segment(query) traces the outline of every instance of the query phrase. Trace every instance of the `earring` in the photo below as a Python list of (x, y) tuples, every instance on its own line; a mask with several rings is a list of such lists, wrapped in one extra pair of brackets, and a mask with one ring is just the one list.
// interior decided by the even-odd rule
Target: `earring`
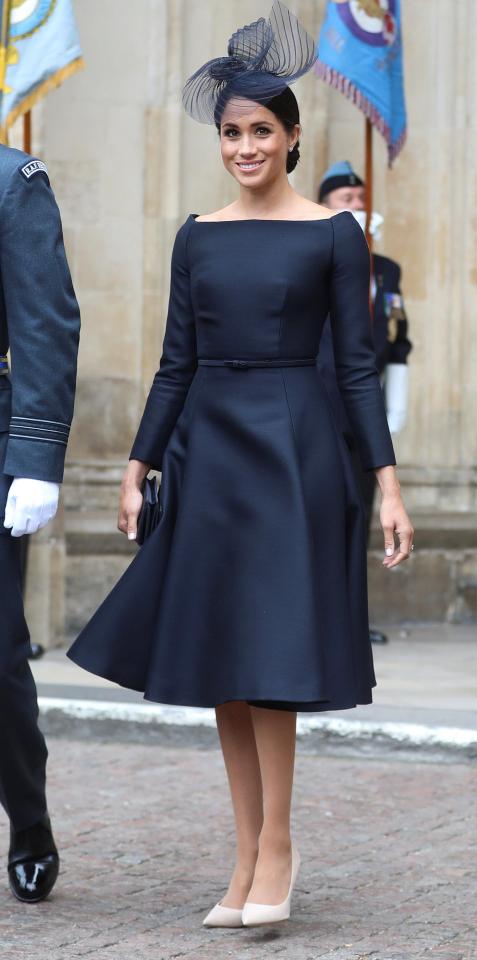
[(294, 144), (293, 146), (289, 147), (288, 150), (290, 152), (292, 152), (295, 146)]

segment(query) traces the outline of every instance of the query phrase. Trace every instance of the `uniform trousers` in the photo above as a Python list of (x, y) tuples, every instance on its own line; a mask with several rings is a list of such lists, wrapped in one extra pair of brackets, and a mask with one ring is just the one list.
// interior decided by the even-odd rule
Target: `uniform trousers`
[(27, 657), (30, 640), (24, 613), (22, 590), (22, 538), (14, 538), (3, 527), (4, 507), (10, 479), (0, 475), (0, 594), (1, 600), (0, 647), (0, 800), (15, 830), (24, 829), (37, 823), (47, 810), (45, 789), (47, 750), (44, 738), (38, 726), (38, 709), (36, 688)]

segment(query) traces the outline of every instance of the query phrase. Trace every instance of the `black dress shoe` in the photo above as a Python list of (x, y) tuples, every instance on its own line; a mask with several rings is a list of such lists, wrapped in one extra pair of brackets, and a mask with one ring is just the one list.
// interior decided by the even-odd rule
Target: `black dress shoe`
[(45, 650), (43, 646), (38, 643), (34, 642), (29, 644), (29, 650), (27, 656), (29, 660), (34, 660), (39, 658), (44, 655)]
[(49, 818), (46, 814), (36, 825), (22, 830), (16, 831), (11, 828), (10, 839), (10, 847), (8, 859), (8, 872), (10, 888), (15, 897), (23, 902), (36, 903), (46, 898), (54, 887), (59, 871), (59, 856), (53, 837)]
[(370, 642), (373, 644), (378, 644), (382, 645), (388, 643), (388, 636), (381, 632), (376, 630), (370, 629), (369, 634)]

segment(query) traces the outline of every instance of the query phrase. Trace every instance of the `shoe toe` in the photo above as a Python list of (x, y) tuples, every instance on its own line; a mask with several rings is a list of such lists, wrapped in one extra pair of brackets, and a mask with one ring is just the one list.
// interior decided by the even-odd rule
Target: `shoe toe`
[(42, 858), (10, 865), (8, 869), (10, 888), (15, 897), (23, 902), (38, 902), (46, 898), (54, 887), (59, 871), (59, 861), (57, 855), (51, 854)]
[(242, 911), (239, 909), (224, 907), (218, 902), (205, 918), (203, 922), (203, 926), (214, 927), (242, 927)]

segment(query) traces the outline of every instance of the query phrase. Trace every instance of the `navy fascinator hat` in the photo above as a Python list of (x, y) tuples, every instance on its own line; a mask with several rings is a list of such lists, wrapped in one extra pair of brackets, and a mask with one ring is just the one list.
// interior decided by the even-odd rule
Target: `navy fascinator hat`
[(237, 30), (228, 41), (227, 56), (213, 59), (202, 65), (188, 80), (183, 88), (182, 99), (185, 110), (193, 118), (204, 123), (219, 123), (226, 104), (235, 105), (238, 115), (245, 113), (243, 100), (264, 103), (281, 93), (286, 87), (308, 71), (316, 60), (315, 41), (283, 3), (275, 0), (268, 19), (261, 18)]

